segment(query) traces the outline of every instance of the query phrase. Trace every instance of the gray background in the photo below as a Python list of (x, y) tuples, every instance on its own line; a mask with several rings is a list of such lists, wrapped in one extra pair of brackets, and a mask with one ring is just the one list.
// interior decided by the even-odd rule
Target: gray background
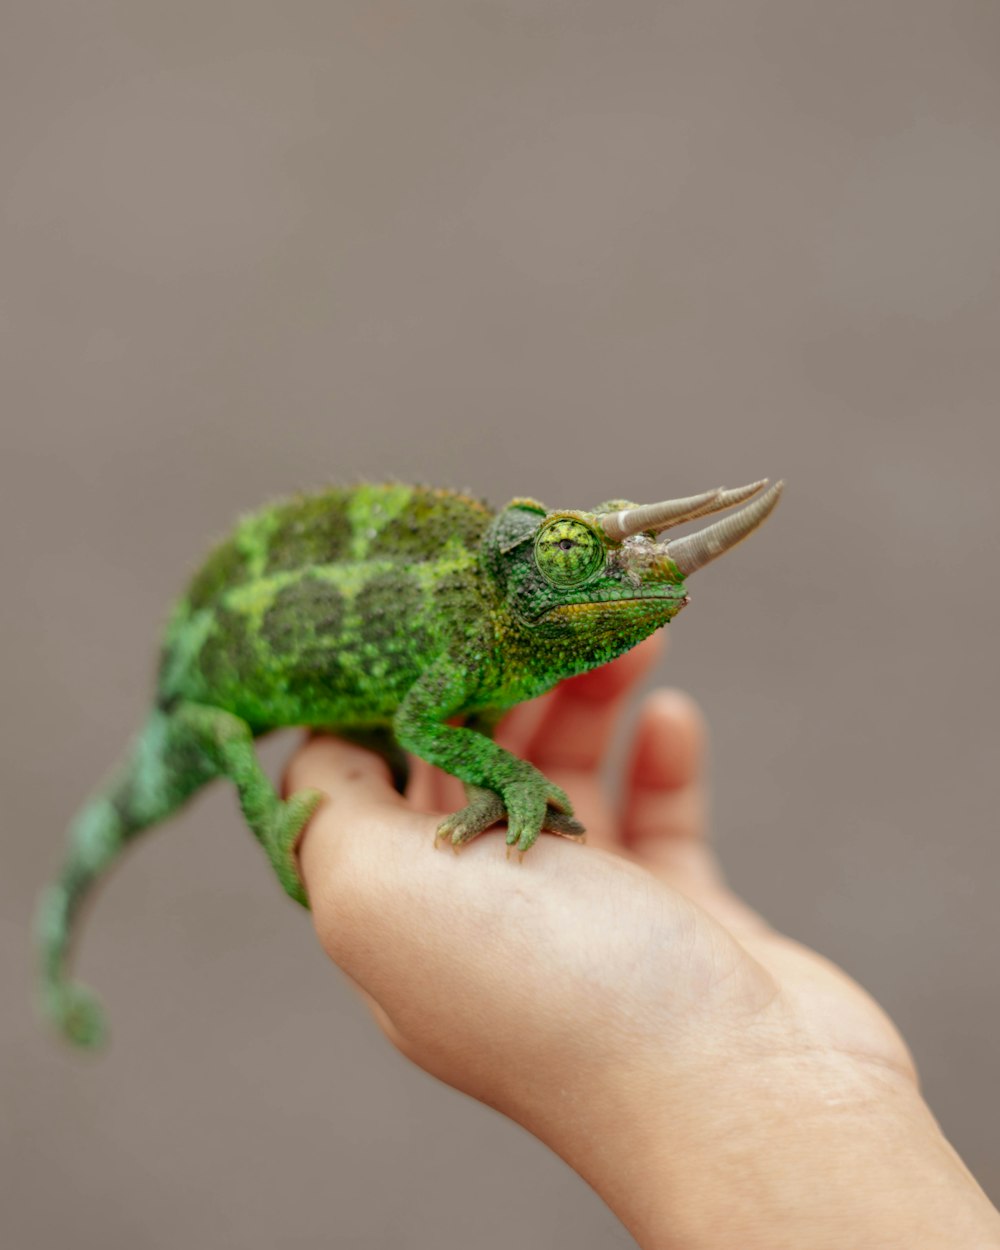
[(80, 965), (109, 1003), (115, 1043), (105, 1058), (77, 1057), (40, 1032), (29, 1010), (28, 918), (75, 804), (111, 764), (144, 711), (156, 633), (173, 593), (235, 513), (292, 488), (371, 475), (470, 488), (496, 502), (527, 492), (558, 506), (587, 506), (614, 495), (648, 500), (767, 475), (788, 477), (787, 497), (763, 536), (699, 579), (658, 678), (692, 690), (710, 716), (717, 836), (732, 882), (778, 925), (842, 963), (885, 1003), (914, 1049), (935, 1114), (985, 1187), (1000, 1200), (997, 572), (1000, 357), (1000, 9), (994, 0), (689, 0), (666, 2), (156, 3), (5, 0), (0, 26), (3, 644), (0, 1226), (4, 1248), (74, 1247), (601, 1247), (631, 1242), (585, 1186), (520, 1130), (406, 1067), (319, 952), (306, 917), (283, 897), (223, 787), (138, 848), (91, 913)]

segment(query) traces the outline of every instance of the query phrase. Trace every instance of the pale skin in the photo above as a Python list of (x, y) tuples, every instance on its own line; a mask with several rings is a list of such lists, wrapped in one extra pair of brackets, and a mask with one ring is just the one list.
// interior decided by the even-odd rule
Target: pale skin
[(895, 1027), (871, 997), (828, 960), (775, 932), (727, 887), (706, 836), (705, 729), (695, 704), (676, 691), (655, 691), (642, 706), (619, 804), (613, 804), (598, 773), (623, 702), (659, 653), (662, 632), (612, 664), (569, 682), (509, 716), (497, 738), (567, 791), (588, 831), (586, 846), (545, 834), (521, 863), (506, 858), (502, 827), (479, 837), (458, 854), (431, 846), (443, 814), (462, 804), (456, 780), (419, 763), (406, 799), (394, 792), (384, 763), (374, 754), (329, 737), (313, 737), (292, 758), (286, 788), (316, 787), (326, 795), (299, 844), (300, 865), (322, 947), (364, 993), (380, 1026), (405, 1056), (445, 1082), (503, 1112), (538, 1137), (592, 1185), (645, 1250), (768, 1250), (1000, 1248), (1000, 1217), (942, 1134), (921, 1096), (911, 1056)]

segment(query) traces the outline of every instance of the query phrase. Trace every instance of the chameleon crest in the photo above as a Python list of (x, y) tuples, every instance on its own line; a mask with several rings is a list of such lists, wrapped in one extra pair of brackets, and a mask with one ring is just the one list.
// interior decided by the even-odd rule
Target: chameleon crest
[[(498, 513), (460, 493), (397, 484), (363, 485), (280, 501), (244, 519), (208, 557), (177, 604), (166, 627), (153, 706), (117, 775), (84, 805), (71, 826), (68, 858), (57, 881), (44, 894), (39, 913), (42, 1007), (69, 1039), (96, 1046), (104, 1034), (102, 1011), (89, 993), (67, 977), (75, 919), (89, 890), (136, 834), (166, 819), (212, 778), (227, 777), (235, 787), (243, 813), (288, 894), (309, 906), (296, 867), (295, 846), (322, 796), (314, 790), (279, 798), (257, 760), (253, 740), (271, 730), (296, 725), (327, 729), (381, 751), (402, 790), (409, 752), (462, 779), (468, 804), (442, 822), (436, 836), (458, 848), (498, 822), (507, 821), (507, 845), (525, 853), (543, 830), (575, 838), (583, 834), (567, 795), (530, 764), (499, 747), (491, 735), (503, 712), (568, 678), (610, 661), (671, 620), (688, 601), (684, 579), (756, 530), (778, 502), (782, 484), (758, 483), (645, 506), (614, 500), (587, 511), (548, 509), (532, 499), (514, 499)], [(664, 541), (663, 530), (741, 504), (745, 507), (687, 536)]]

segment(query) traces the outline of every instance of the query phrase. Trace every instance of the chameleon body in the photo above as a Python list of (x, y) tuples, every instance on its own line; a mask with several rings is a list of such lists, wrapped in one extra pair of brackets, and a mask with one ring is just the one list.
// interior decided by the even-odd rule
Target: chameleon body
[(321, 796), (312, 790), (280, 799), (257, 761), (253, 739), (280, 726), (308, 726), (333, 730), (382, 751), (402, 789), (408, 751), (462, 779), (469, 804), (442, 823), (437, 834), (457, 847), (505, 818), (508, 845), (527, 852), (543, 829), (569, 836), (583, 835), (567, 795), (532, 766), (494, 744), (491, 731), (506, 710), (549, 689), (558, 681), (611, 661), (667, 622), (686, 604), (685, 575), (749, 534), (774, 507), (781, 484), (701, 532), (665, 544), (655, 536), (668, 525), (726, 508), (757, 493), (764, 483), (643, 507), (616, 500), (589, 511), (549, 510), (532, 499), (515, 499), (499, 512), (461, 493), (395, 484), (366, 484), (283, 500), (247, 517), (208, 557), (168, 619), (153, 706), (119, 772), (84, 805), (71, 827), (69, 853), (60, 877), (43, 896), (39, 917), (43, 1009), (77, 1043), (95, 1046), (104, 1035), (102, 1012), (87, 990), (68, 979), (67, 965), (75, 918), (89, 889), (137, 833), (166, 819), (207, 782), (222, 775), (234, 783), (244, 815), (289, 895), (308, 907), (294, 858), (295, 844)]

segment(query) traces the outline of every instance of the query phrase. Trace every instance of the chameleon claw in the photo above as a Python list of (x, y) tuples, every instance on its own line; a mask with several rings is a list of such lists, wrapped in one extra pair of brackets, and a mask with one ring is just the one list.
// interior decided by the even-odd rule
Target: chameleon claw
[(468, 806), (444, 819), (435, 834), (434, 847), (446, 839), (454, 853), (493, 825), (507, 818), (506, 840), (509, 860), (511, 849), (516, 849), (521, 857), (535, 842), (542, 830), (578, 840), (584, 834), (584, 827), (571, 813), (569, 801), (562, 790), (550, 785), (545, 791), (540, 814), (529, 806), (523, 808), (509, 795), (510, 809), (499, 793), (468, 785), (466, 791), (470, 801)]
[(436, 832), (432, 843), (433, 849), (437, 850), (443, 841), (455, 854), (459, 853), (464, 842), (461, 825), (454, 829), (445, 822)]

